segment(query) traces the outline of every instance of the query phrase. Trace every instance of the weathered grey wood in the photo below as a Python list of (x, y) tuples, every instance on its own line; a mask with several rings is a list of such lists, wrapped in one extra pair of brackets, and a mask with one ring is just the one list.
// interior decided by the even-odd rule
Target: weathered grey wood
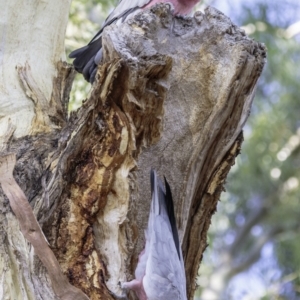
[(59, 299), (66, 300), (87, 300), (89, 299), (80, 289), (76, 288), (70, 284), (66, 276), (62, 272), (60, 266), (49, 245), (46, 239), (25, 195), (13, 177), (13, 173), (16, 161), (16, 157), (14, 153), (9, 155), (0, 157), (0, 183), (3, 191), (9, 200), (11, 208), (19, 222), (20, 230), (28, 242), (33, 246), (35, 254), (37, 255), (46, 268), (51, 281), (53, 290)]
[[(198, 267), (206, 244), (206, 234), (227, 174), (240, 150), (242, 139), (242, 128), (249, 114), (256, 84), (265, 62), (265, 47), (250, 39), (225, 16), (211, 8), (190, 18), (173, 18), (167, 5), (160, 5), (135, 17), (120, 27), (112, 26), (106, 29), (103, 36), (104, 63), (99, 69), (93, 90), (81, 109), (66, 122), (65, 100), (69, 90), (72, 75), (66, 66), (61, 66), (62, 82), (58, 80), (53, 99), (60, 114), (57, 128), (38, 136), (30, 136), (19, 140), (11, 139), (8, 132), (6, 152), (17, 152), (17, 164), (14, 176), (30, 201), (54, 252), (63, 270), (72, 284), (81, 289), (92, 299), (113, 299), (111, 292), (121, 297), (122, 292), (117, 284), (133, 276), (138, 254), (143, 247), (144, 235), (150, 204), (150, 167), (156, 168), (160, 174), (166, 176), (172, 188), (185, 261), (189, 299), (193, 298)], [(35, 262), (39, 267), (34, 269), (35, 275), (46, 276), (39, 262)], [(6, 201), (0, 208), (5, 212), (10, 211)], [(49, 116), (52, 112), (38, 111)]]
[[(166, 10), (156, 10), (161, 19), (152, 14), (136, 18), (131, 25), (124, 26), (121, 30), (117, 28), (111, 29), (106, 36), (108, 48), (106, 55), (112, 58), (117, 56), (111, 48), (115, 49), (119, 56), (135, 63), (145, 56), (165, 55), (172, 58), (172, 70), (167, 80), (157, 79), (157, 83), (168, 89), (162, 118), (151, 121), (159, 127), (161, 136), (157, 143), (142, 150), (137, 163), (137, 170), (134, 175), (130, 206), (130, 216), (127, 228), (129, 232), (135, 232), (135, 228), (140, 228), (138, 245), (135, 249), (135, 256), (141, 250), (143, 242), (143, 229), (146, 225), (150, 202), (149, 176), (150, 168), (155, 168), (170, 181), (176, 203), (177, 214), (185, 258), (189, 296), (192, 300), (195, 284), (195, 279), (202, 254), (206, 246), (206, 234), (227, 174), (239, 151), (242, 140), (241, 130), (250, 112), (256, 83), (265, 62), (265, 47), (250, 39), (225, 16), (212, 8), (208, 8), (204, 15), (198, 12), (193, 19), (173, 19)], [(140, 93), (134, 99), (144, 111), (147, 106), (147, 96)], [(131, 104), (131, 94), (127, 93), (122, 107), (125, 111)], [(141, 144), (150, 145), (149, 134), (144, 134)], [(124, 47), (129, 44), (131, 48), (124, 51)], [(134, 269), (136, 261), (135, 259), (130, 268)], [(140, 130), (141, 125), (137, 122), (136, 129)], [(157, 129), (152, 132), (157, 135)], [(133, 235), (132, 242), (137, 237)], [(145, 89), (145, 94), (149, 91)]]

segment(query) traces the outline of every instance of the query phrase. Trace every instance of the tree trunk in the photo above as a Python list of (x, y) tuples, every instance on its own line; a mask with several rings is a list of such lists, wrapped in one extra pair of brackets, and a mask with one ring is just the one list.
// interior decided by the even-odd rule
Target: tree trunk
[[(173, 18), (168, 5), (158, 5), (119, 27), (112, 25), (103, 32), (104, 62), (99, 69), (90, 95), (81, 108), (68, 119), (66, 104), (74, 74), (73, 68), (59, 61), (61, 41), (52, 44), (44, 59), (46, 72), (34, 71), (39, 62), (22, 58), (18, 70), (9, 80), (6, 98), (1, 96), (1, 106), (13, 103), (13, 83), (18, 83), (21, 100), (13, 105), (23, 107), (23, 103), (30, 103), (32, 117), (27, 119), (26, 127), (10, 118), (11, 111), (4, 111), (6, 121), (1, 120), (2, 142), (2, 164), (8, 161), (7, 153), (15, 153), (17, 158), (14, 177), (24, 192), (63, 271), (72, 285), (80, 289), (91, 299), (113, 299), (124, 294), (118, 283), (133, 278), (138, 254), (143, 247), (145, 229), (150, 206), (150, 169), (154, 168), (168, 179), (172, 190), (186, 267), (188, 299), (192, 299), (195, 291), (195, 280), (206, 242), (207, 231), (229, 169), (240, 150), (242, 139), (242, 128), (249, 114), (256, 83), (265, 62), (265, 47), (250, 39), (224, 15), (209, 7), (204, 14), (197, 12), (193, 18)], [(14, 179), (7, 179), (4, 172), (0, 178), (4, 193), (1, 192), (1, 226), (2, 232), (0, 268), (2, 299), (69, 299), (75, 290), (80, 300), (86, 296), (64, 283), (69, 294), (64, 298), (50, 274), (61, 272), (49, 262), (47, 243), (33, 243), (26, 233), (30, 232), (12, 206), (13, 193), (5, 192)], [(66, 11), (59, 11), (64, 15), (56, 17), (64, 20), (60, 35), (65, 31)], [(23, 219), (29, 218), (33, 224), (32, 216), (25, 213), (25, 206), (19, 205), (24, 213)], [(37, 53), (44, 52), (38, 44), (33, 50)], [(33, 35), (40, 28), (31, 23)], [(12, 214), (10, 206), (5, 193), (16, 215)], [(47, 88), (41, 83), (47, 79)], [(52, 28), (52, 36), (58, 37)], [(56, 53), (55, 59), (48, 53)]]

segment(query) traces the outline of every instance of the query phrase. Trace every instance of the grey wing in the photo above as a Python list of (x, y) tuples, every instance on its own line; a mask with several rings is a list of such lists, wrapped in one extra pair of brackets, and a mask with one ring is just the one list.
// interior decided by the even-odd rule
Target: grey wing
[(135, 8), (141, 8), (148, 4), (151, 0), (121, 0), (116, 7), (108, 17), (105, 22), (103, 26), (103, 27), (107, 26), (106, 24), (110, 22), (113, 19), (117, 18), (117, 19), (121, 18), (124, 13), (125, 12), (131, 10)]
[(69, 57), (74, 58), (73, 64), (75, 68), (78, 72), (83, 74), (84, 78), (89, 82), (93, 82), (95, 78), (97, 67), (100, 62), (102, 58), (102, 33), (104, 28), (120, 20), (120, 22), (124, 22), (128, 16), (129, 16), (134, 12), (149, 3), (152, 0), (121, 0), (113, 11), (108, 17), (104, 23), (102, 27), (93, 38), (88, 45), (74, 51), (70, 53)]
[(186, 283), (183, 263), (179, 259), (172, 235), (171, 228), (162, 216), (157, 216), (155, 219), (153, 230), (146, 268), (146, 273), (143, 279), (143, 285), (146, 293), (149, 300), (157, 300), (161, 299), (168, 300), (186, 300)]
[(176, 226), (173, 206), (173, 202), (169, 186), (166, 181), (166, 192), (162, 183), (157, 176), (155, 171), (151, 171), (151, 179), (152, 201), (147, 231), (147, 260), (143, 285), (146, 293), (149, 300), (157, 300), (161, 299), (170, 300), (186, 300), (186, 284), (185, 273), (181, 249), (179, 245), (177, 245), (178, 235)]

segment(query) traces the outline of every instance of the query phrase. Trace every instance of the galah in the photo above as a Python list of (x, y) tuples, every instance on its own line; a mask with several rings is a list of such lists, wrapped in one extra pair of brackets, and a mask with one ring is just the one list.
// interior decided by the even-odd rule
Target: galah
[(151, 182), (152, 200), (147, 229), (145, 232), (145, 247), (139, 256), (139, 260), (135, 272), (135, 279), (129, 282), (125, 282), (120, 285), (124, 288), (134, 290), (139, 300), (186, 300), (186, 279), (183, 258), (179, 240), (174, 211), (173, 201), (169, 184), (165, 178), (165, 188), (162, 182), (157, 176), (156, 172), (151, 170)]
[(120, 0), (117, 6), (107, 18), (104, 23), (102, 27), (93, 38), (88, 45), (74, 51), (70, 53), (69, 58), (76, 58), (73, 62), (75, 68), (78, 72), (82, 73), (84, 77), (87, 81), (92, 83), (94, 81), (97, 69), (97, 65), (98, 66), (102, 59), (102, 35), (104, 28), (114, 23), (118, 24), (122, 23), (127, 19), (133, 17), (137, 12), (141, 11), (146, 8), (150, 7), (158, 3), (166, 2), (171, 3), (174, 9), (174, 15), (185, 15), (190, 13), (192, 9), (200, 0)]

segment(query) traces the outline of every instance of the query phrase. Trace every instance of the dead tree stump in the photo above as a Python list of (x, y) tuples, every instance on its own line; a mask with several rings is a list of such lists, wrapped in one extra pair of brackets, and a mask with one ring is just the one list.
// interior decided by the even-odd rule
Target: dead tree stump
[[(192, 299), (195, 291), (195, 280), (203, 252), (206, 247), (206, 235), (228, 172), (241, 148), (243, 127), (249, 115), (257, 81), (265, 63), (266, 52), (265, 47), (249, 38), (223, 14), (212, 8), (207, 8), (204, 14), (198, 12), (191, 18), (173, 18), (168, 5), (158, 5), (140, 14), (119, 27), (113, 25), (106, 29), (103, 36), (104, 63), (99, 69), (90, 95), (81, 108), (68, 119), (64, 108), (74, 73), (67, 64), (58, 64), (59, 75), (54, 83), (52, 103), (57, 113), (41, 108), (38, 90), (32, 82), (29, 69), (18, 69), (25, 89), (29, 87), (32, 94), (37, 95), (35, 104), (39, 115), (32, 126), (39, 126), (42, 119), (44, 130), (21, 138), (14, 138), (12, 129), (7, 131), (6, 143), (2, 155), (13, 152), (17, 155), (14, 177), (26, 195), (38, 219), (54, 253), (71, 284), (79, 288), (92, 299), (114, 299), (115, 295), (121, 296), (122, 292), (118, 283), (132, 278), (137, 261), (137, 256), (143, 246), (144, 236), (150, 205), (150, 169), (155, 168), (160, 175), (165, 175), (171, 185), (186, 268), (188, 299)], [(7, 199), (1, 191), (0, 213), (2, 221), (2, 229), (8, 237), (3, 239), (0, 249), (12, 275), (15, 271), (13, 265), (19, 263), (23, 275), (16, 280), (16, 285), (25, 286), (30, 290), (22, 299), (34, 299), (28, 295), (35, 294), (36, 299), (55, 298), (44, 267), (35, 256), (29, 255), (33, 249), (25, 242), (14, 244), (9, 236), (12, 225), (16, 236), (18, 223), (14, 222)], [(7, 289), (7, 283), (3, 283), (6, 295), (12, 295)], [(57, 126), (49, 126), (55, 117)], [(21, 232), (15, 239), (23, 238)]]

